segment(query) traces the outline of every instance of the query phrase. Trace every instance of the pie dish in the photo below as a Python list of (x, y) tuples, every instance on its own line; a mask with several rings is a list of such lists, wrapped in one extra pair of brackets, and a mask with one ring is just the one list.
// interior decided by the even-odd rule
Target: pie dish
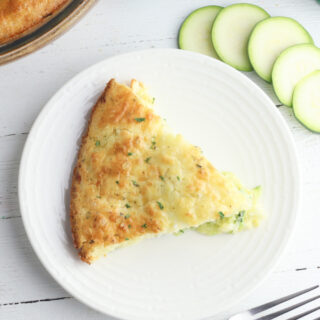
[(59, 10), (66, 4), (68, 0), (0, 0), (0, 45), (15, 38), (32, 27), (42, 23), (48, 17), (55, 14)]
[(30, 53), (48, 43), (48, 42), (64, 32), (84, 14), (93, 4), (95, 0), (4, 0), (0, 0), (0, 64), (6, 63), (24, 55)]

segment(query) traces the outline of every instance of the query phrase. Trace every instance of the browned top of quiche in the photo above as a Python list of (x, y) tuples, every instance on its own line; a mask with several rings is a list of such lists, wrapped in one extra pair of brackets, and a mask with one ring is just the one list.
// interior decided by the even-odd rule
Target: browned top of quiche
[(39, 24), (49, 15), (54, 13), (62, 7), (68, 0), (0, 0), (0, 44), (7, 42), (34, 26)]

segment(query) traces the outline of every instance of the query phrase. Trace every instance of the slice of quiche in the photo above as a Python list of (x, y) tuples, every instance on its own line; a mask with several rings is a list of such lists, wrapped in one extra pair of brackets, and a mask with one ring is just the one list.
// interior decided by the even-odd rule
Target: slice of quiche
[(131, 87), (122, 85), (111, 79), (93, 109), (86, 133), (83, 138), (73, 176), (71, 195), (71, 223), (74, 242), (82, 260), (89, 263), (115, 249), (143, 239), (167, 233), (176, 233), (192, 227), (205, 234), (214, 234), (220, 232), (233, 232), (243, 228), (249, 228), (258, 224), (261, 215), (257, 207), (257, 190), (248, 190), (242, 187), (234, 175), (219, 173), (203, 155), (200, 149), (187, 142), (181, 135), (172, 133), (164, 120), (153, 111), (153, 99), (149, 97), (143, 85), (135, 80), (131, 81)]

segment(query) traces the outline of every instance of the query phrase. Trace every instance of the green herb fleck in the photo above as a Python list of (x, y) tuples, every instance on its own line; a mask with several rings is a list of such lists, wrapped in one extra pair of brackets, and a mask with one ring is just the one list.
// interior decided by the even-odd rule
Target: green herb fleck
[(126, 208), (130, 208), (131, 207), (128, 203), (126, 204), (125, 205)]
[[(130, 214), (126, 214), (125, 217), (125, 219), (128, 219), (130, 216)], [(129, 207), (130, 207), (130, 206), (129, 205)]]
[(130, 240), (128, 239), (130, 238), (125, 238), (126, 241)]
[(100, 141), (98, 139), (95, 143), (96, 146), (100, 146)]
[(197, 167), (201, 168), (203, 167), (199, 164), (196, 164)]
[(129, 230), (131, 228), (131, 224), (129, 224), (128, 226)]
[(151, 144), (151, 147), (150, 148), (154, 150), (156, 149), (156, 142), (153, 137)]
[(152, 102), (154, 105), (155, 101), (155, 97), (153, 97)]
[(130, 156), (133, 155), (133, 154), (134, 153), (130, 152), (126, 155)]
[(98, 199), (101, 199), (101, 196), (97, 196)]
[(145, 159), (145, 162), (148, 163), (149, 163), (149, 162), (151, 158), (152, 157), (149, 157)]
[(180, 233), (184, 233), (184, 230), (182, 229), (179, 230)]
[(147, 228), (147, 224), (145, 223), (140, 227)]
[(224, 213), (220, 211), (218, 212), (219, 214), (221, 219), (225, 218), (224, 217)]
[(139, 184), (134, 180), (132, 180), (133, 185), (137, 187), (139, 187)]
[(239, 212), (236, 217), (236, 223), (237, 221), (240, 225), (243, 221), (243, 219), (245, 214), (245, 210), (243, 210)]
[(164, 208), (163, 204), (161, 202), (157, 201), (157, 203), (160, 209), (163, 210)]
[(142, 122), (145, 121), (145, 118), (136, 118), (134, 119), (138, 122)]
[(161, 176), (159, 176), (162, 181), (166, 180), (165, 179), (164, 177), (160, 175)]
[(178, 176), (177, 175), (177, 180), (180, 181), (180, 177)]
[(117, 179), (116, 184), (119, 184), (119, 181)]

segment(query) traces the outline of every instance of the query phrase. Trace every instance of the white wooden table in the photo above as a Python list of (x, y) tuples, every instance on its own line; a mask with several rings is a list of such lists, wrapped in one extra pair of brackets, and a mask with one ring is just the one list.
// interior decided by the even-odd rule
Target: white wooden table
[[(241, 1), (171, 0), (100, 0), (80, 22), (60, 38), (42, 49), (22, 59), (0, 67), (0, 320), (19, 319), (112, 319), (86, 307), (73, 298), (56, 283), (42, 266), (32, 249), (25, 233), (18, 205), (17, 190), (17, 182), (19, 163), (24, 143), (33, 122), (49, 98), (68, 80), (85, 68), (103, 59), (117, 54), (146, 48), (163, 47), (176, 47), (177, 32), (180, 24), (188, 13), (198, 7), (210, 4), (226, 5)], [(294, 118), (291, 109), (280, 105), (273, 93), (271, 86), (260, 80), (253, 73), (248, 75), (268, 93), (289, 125), (296, 141), (302, 168), (303, 179), (303, 205), (297, 226), (288, 248), (277, 267), (264, 283), (240, 303), (215, 319), (225, 318), (232, 313), (320, 282), (320, 135), (314, 134), (303, 128)], [(272, 15), (285, 15), (297, 19), (311, 32), (316, 44), (320, 45), (320, 5), (314, 0), (257, 0), (252, 2), (262, 6)], [(319, 311), (306, 319), (314, 319), (320, 316)]]

